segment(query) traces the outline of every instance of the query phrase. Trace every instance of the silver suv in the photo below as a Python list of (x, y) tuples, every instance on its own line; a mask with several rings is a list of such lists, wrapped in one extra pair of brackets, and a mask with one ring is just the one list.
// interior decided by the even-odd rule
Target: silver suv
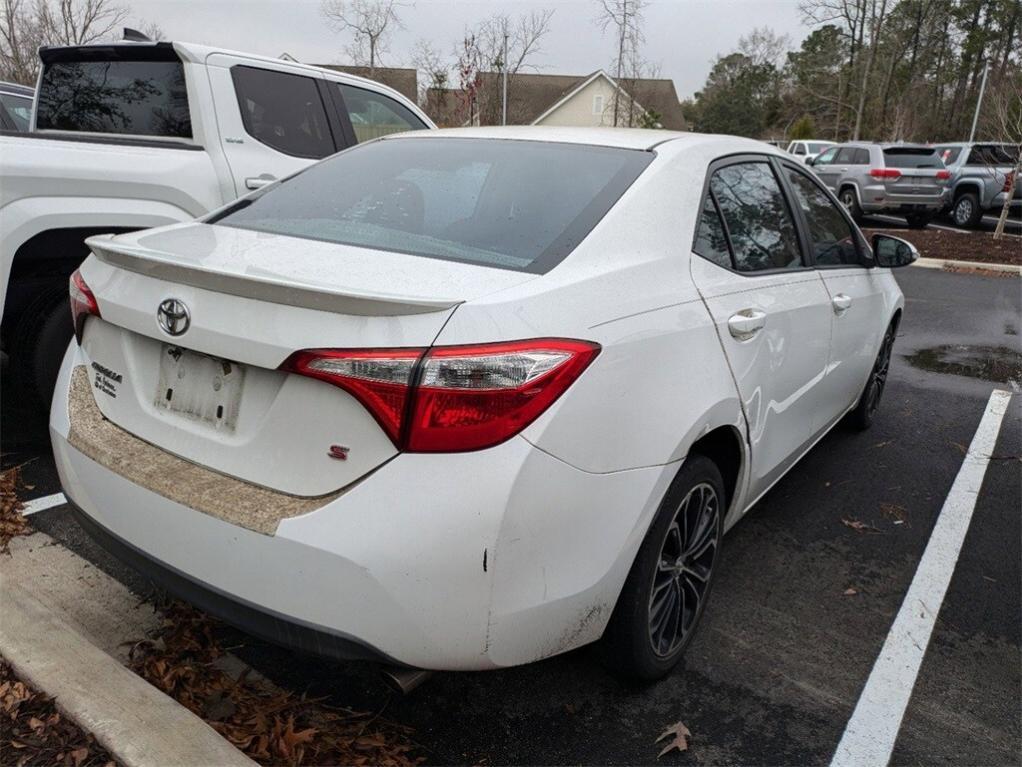
[(1005, 198), (1014, 191), (1011, 205), (1013, 214), (1022, 209), (1022, 175), (1015, 175), (1013, 191), (1008, 188), (1008, 178), (1018, 161), (1019, 147), (1008, 144), (982, 143), (951, 143), (935, 146), (936, 150), (952, 174), (949, 199), (951, 217), (956, 225), (971, 228), (978, 225), (984, 213), (988, 211), (998, 213), (1002, 209)]
[(848, 143), (833, 147), (823, 152), (810, 163), (817, 175), (836, 195), (857, 222), (867, 213), (893, 213), (905, 216), (911, 228), (922, 228), (948, 204), (950, 173), (933, 147), (905, 144)]

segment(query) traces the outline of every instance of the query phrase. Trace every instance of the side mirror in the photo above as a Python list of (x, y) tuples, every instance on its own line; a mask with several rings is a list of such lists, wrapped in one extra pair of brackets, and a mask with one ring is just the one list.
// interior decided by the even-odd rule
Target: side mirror
[(872, 245), (877, 266), (891, 268), (896, 268), (909, 265), (919, 258), (919, 252), (913, 244), (903, 239), (889, 235), (888, 234), (873, 234)]

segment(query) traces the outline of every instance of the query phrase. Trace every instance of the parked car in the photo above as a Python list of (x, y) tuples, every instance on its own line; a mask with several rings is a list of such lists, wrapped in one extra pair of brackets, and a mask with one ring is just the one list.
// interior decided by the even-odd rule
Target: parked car
[(809, 161), (815, 159), (821, 152), (830, 147), (836, 145), (836, 142), (817, 140), (811, 140), (803, 141), (793, 141), (788, 144), (787, 152), (797, 156), (804, 162), (809, 164)]
[(817, 175), (838, 197), (857, 222), (867, 213), (892, 213), (905, 216), (910, 228), (922, 228), (946, 206), (949, 193), (948, 181), (950, 174), (933, 147), (908, 144), (847, 143), (827, 149), (810, 163)]
[(800, 162), (755, 140), (687, 133), (534, 127), (460, 129), (401, 134), (353, 148), (195, 222), (88, 240), (92, 253), (71, 279), (75, 334), (60, 373), (49, 425), (62, 486), (84, 527), (114, 552), (170, 589), (241, 628), (289, 645), (341, 658), (371, 658), (422, 669), (485, 669), (527, 663), (599, 640), (612, 666), (646, 680), (668, 673), (692, 637), (718, 568), (723, 533), (844, 416), (865, 429), (877, 413), (904, 299), (888, 267), (910, 263), (916, 252), (904, 241), (878, 234), (871, 249), (841, 205)]
[(1022, 210), (1022, 176), (1012, 173), (1018, 162), (1019, 147), (1009, 144), (981, 143), (953, 143), (938, 145), (935, 149), (951, 173), (949, 208), (950, 215), (956, 225), (971, 228), (977, 226), (985, 213), (990, 212), (999, 215), (1006, 197), (1011, 195), (1011, 208), (1015, 211)]
[(34, 94), (34, 89), (22, 85), (6, 82), (0, 82), (0, 130), (7, 131), (27, 131), (32, 110)]
[(425, 114), (406, 98), (383, 85), (354, 76), (280, 60), (185, 43), (148, 43), (42, 48), (38, 100), (32, 131), (0, 136), (0, 181), (4, 193), (0, 205), (0, 338), (25, 391), (47, 407), (59, 364), (72, 332), (66, 312), (68, 277), (87, 255), (84, 239), (93, 234), (129, 231), (191, 219), (366, 138), (390, 132), (434, 127)]

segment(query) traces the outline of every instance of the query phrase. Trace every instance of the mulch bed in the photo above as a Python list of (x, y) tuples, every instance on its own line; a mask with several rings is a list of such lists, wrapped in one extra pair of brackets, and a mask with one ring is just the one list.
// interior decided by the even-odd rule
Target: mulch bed
[(0, 472), (0, 553), (8, 553), (10, 540), (14, 537), (30, 532), (26, 518), (20, 512), (24, 505), (19, 497), (19, 489), (32, 489), (24, 485), (21, 478), (20, 467), (13, 467)]
[(888, 234), (902, 238), (914, 244), (923, 258), (970, 261), (980, 263), (993, 263), (1022, 265), (1022, 238), (1015, 236), (1005, 236), (999, 240), (995, 240), (992, 233), (975, 231), (957, 232), (935, 229), (915, 230), (863, 229), (868, 239), (875, 233)]
[(36, 690), (17, 678), (8, 664), (0, 657), (0, 759), (4, 765), (13, 765), (17, 767), (43, 765), (59, 765), (63, 767), (115, 767), (119, 764), (98, 744), (90, 733), (85, 732), (58, 711), (52, 698)]

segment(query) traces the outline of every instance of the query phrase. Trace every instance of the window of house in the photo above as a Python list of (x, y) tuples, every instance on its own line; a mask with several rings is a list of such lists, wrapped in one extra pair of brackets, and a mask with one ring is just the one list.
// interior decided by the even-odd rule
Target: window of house
[(593, 96), (593, 114), (598, 116), (602, 116), (604, 109), (604, 97), (601, 93)]

